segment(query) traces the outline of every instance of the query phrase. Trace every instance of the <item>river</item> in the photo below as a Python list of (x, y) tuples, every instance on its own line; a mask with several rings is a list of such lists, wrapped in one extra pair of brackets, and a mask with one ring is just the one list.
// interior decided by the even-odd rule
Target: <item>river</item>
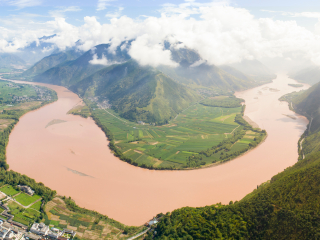
[(279, 96), (297, 90), (287, 84), (297, 82), (280, 73), (277, 78), (271, 83), (235, 94), (245, 100), (247, 106), (244, 114), (269, 133), (267, 139), (256, 148), (234, 160), (218, 166), (199, 170), (181, 171), (157, 171), (138, 168), (121, 161), (112, 155), (108, 147), (108, 142), (103, 132), (95, 124), (93, 120), (66, 114), (70, 109), (81, 101), (79, 97), (65, 88), (58, 86), (42, 84), (58, 92), (58, 101), (24, 115), (11, 133), (7, 150), (7, 159), (10, 169), (29, 176), (53, 189), (57, 190), (58, 194), (72, 197), (80, 207), (95, 210), (127, 225), (141, 225), (161, 211), (165, 213), (184, 206), (200, 207), (220, 202), (226, 204), (230, 201), (239, 200), (256, 188), (260, 184), (297, 162), (297, 143), (300, 136), (304, 131), (308, 122), (305, 118), (290, 111), (287, 103), (278, 101)]

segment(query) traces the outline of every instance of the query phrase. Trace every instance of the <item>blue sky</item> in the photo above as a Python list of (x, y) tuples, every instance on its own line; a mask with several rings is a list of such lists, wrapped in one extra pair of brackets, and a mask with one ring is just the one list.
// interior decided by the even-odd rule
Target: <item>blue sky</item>
[[(70, 0), (66, 1), (60, 0), (0, 0), (0, 17), (21, 16), (27, 16), (39, 19), (45, 21), (53, 16), (53, 12), (58, 13), (62, 16), (66, 17), (68, 22), (74, 25), (81, 25), (83, 21), (83, 16), (94, 16), (98, 17), (101, 23), (108, 22), (111, 16), (118, 13), (122, 15), (126, 15), (132, 18), (138, 18), (144, 15), (151, 16), (160, 16), (159, 10), (163, 5), (168, 3), (175, 4), (180, 4), (186, 2), (182, 0), (114, 0), (100, 1), (105, 3), (104, 9), (98, 11), (99, 0), (92, 1), (84, 0)], [(292, 16), (285, 16), (279, 11), (290, 12), (320, 12), (320, 1), (316, 0), (260, 0), (232, 0), (228, 1), (231, 6), (246, 8), (256, 17), (270, 17), (274, 19), (285, 20), (293, 20)], [(314, 18), (296, 17), (294, 19), (300, 24), (309, 28), (318, 20)], [(202, 0), (198, 0), (199, 3), (206, 3), (211, 1)], [(263, 10), (274, 11), (276, 12), (267, 12)]]

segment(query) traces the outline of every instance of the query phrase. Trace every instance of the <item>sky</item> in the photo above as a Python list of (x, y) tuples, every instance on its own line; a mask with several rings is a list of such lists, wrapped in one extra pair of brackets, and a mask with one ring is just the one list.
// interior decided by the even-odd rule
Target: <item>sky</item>
[(195, 0), (98, 0), (91, 1), (82, 0), (0, 0), (0, 52), (18, 52), (32, 42), (43, 36), (56, 35), (53, 39), (49, 40), (62, 50), (74, 46), (76, 42), (80, 40), (79, 50), (86, 51), (101, 43), (110, 43), (113, 49), (125, 40), (135, 39), (128, 51), (131, 56), (142, 64), (156, 66), (160, 64), (175, 66), (168, 50), (164, 50), (163, 41), (169, 41), (174, 48), (186, 47), (196, 50), (204, 60), (211, 64), (221, 65), (249, 59), (274, 58), (311, 60), (315, 64), (320, 65), (320, 1), (312, 0), (219, 0), (215, 1)]

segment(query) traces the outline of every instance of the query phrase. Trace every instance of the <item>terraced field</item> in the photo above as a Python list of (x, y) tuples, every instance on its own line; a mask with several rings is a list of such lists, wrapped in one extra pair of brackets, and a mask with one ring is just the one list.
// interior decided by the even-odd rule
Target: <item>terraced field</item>
[[(159, 126), (136, 124), (120, 118), (116, 113), (109, 109), (97, 109), (93, 110), (94, 115), (98, 118), (102, 125), (109, 129), (113, 135), (116, 147), (127, 157), (133, 160), (137, 165), (158, 167), (166, 168), (170, 167), (179, 168), (185, 167), (189, 157), (199, 154), (199, 153), (215, 146), (227, 139), (232, 137), (235, 129), (241, 130), (243, 127), (234, 121), (237, 114), (241, 113), (242, 108), (226, 108), (205, 106), (200, 104), (197, 104), (190, 107), (180, 114), (167, 125)], [(240, 140), (232, 146), (229, 152), (231, 153), (247, 148), (249, 144), (253, 141), (257, 133), (252, 132), (247, 134)], [(220, 155), (215, 154), (204, 160), (204, 165), (210, 164), (221, 160)]]
[(61, 198), (57, 197), (51, 201), (47, 203), (45, 208), (46, 214), (44, 223), (52, 227), (57, 228), (61, 230), (67, 228), (76, 231), (78, 239), (86, 240), (97, 239), (127, 239), (132, 236), (146, 229), (144, 226), (138, 227), (130, 227), (126, 226), (107, 217), (92, 211), (86, 210), (79, 208), (75, 207), (74, 210), (70, 210), (64, 201)]

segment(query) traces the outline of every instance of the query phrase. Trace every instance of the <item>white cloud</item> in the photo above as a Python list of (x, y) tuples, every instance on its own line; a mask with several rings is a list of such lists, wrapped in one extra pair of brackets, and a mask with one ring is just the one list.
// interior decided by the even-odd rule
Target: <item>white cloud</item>
[(21, 9), (22, 8), (29, 7), (38, 6), (42, 4), (42, 1), (40, 0), (10, 0), (8, 1), (7, 1), (9, 5), (15, 6)]
[(108, 12), (105, 16), (105, 17), (112, 18), (117, 18), (121, 16), (121, 12), (122, 12), (124, 8), (123, 7), (119, 7), (117, 11), (112, 12)]
[(311, 18), (315, 18), (319, 19), (320, 17), (320, 12), (292, 12), (280, 11), (264, 10), (260, 10), (264, 12), (274, 13), (278, 13), (284, 16), (293, 17), (300, 17)]
[[(121, 16), (121, 7), (119, 14), (109, 15), (111, 17), (110, 23), (102, 24), (93, 16), (84, 18), (84, 24), (80, 26), (69, 24), (64, 18), (58, 17), (51, 21), (43, 22), (34, 21), (31, 17), (20, 18), (16, 16), (8, 18), (0, 18), (0, 50), (5, 51), (13, 51), (20, 47), (26, 46), (28, 42), (44, 35), (56, 34), (57, 36), (47, 41), (54, 43), (61, 49), (73, 46), (80, 39), (79, 49), (86, 51), (99, 44), (109, 43), (111, 54), (124, 41), (134, 39), (129, 50), (129, 54), (143, 65), (150, 65), (155, 66), (162, 64), (173, 66), (177, 65), (171, 60), (171, 52), (163, 48), (163, 42), (168, 40), (174, 48), (185, 47), (196, 50), (207, 63), (217, 65), (238, 62), (244, 59), (270, 58), (279, 57), (295, 59), (296, 58), (310, 60), (320, 65), (320, 21), (315, 27), (316, 31), (312, 32), (298, 25), (294, 18), (290, 21), (282, 21), (269, 18), (255, 18), (248, 10), (229, 6), (227, 1), (206, 3), (200, 3), (193, 1), (187, 1), (179, 5), (167, 4), (160, 10), (161, 17), (146, 17), (142, 19), (133, 19), (126, 16)], [(293, 13), (292, 16), (317, 17), (315, 13)], [(93, 59), (93, 62), (105, 62), (104, 57), (100, 59)], [(100, 9), (111, 1), (101, 2)]]
[(59, 8), (55, 10), (49, 11), (49, 14), (53, 17), (57, 18), (61, 18), (64, 17), (64, 13), (69, 12), (76, 12), (81, 11), (81, 8), (77, 6), (71, 6), (67, 7), (59, 7)]
[(110, 6), (110, 2), (117, 1), (115, 0), (98, 0), (97, 9), (97, 11), (105, 10), (107, 7), (108, 6)]
[(93, 59), (89, 61), (90, 64), (97, 65), (110, 65), (110, 64), (104, 54), (102, 54), (102, 58), (100, 59), (99, 60), (97, 54), (94, 54), (93, 57)]
[(140, 36), (133, 42), (129, 51), (129, 54), (135, 59), (142, 65), (150, 65), (155, 67), (159, 65), (166, 65), (170, 66), (175, 67), (178, 65), (177, 63), (172, 61), (171, 58), (171, 52), (168, 50), (163, 50), (163, 45), (160, 43), (150, 43), (149, 35), (145, 34), (145, 35)]

